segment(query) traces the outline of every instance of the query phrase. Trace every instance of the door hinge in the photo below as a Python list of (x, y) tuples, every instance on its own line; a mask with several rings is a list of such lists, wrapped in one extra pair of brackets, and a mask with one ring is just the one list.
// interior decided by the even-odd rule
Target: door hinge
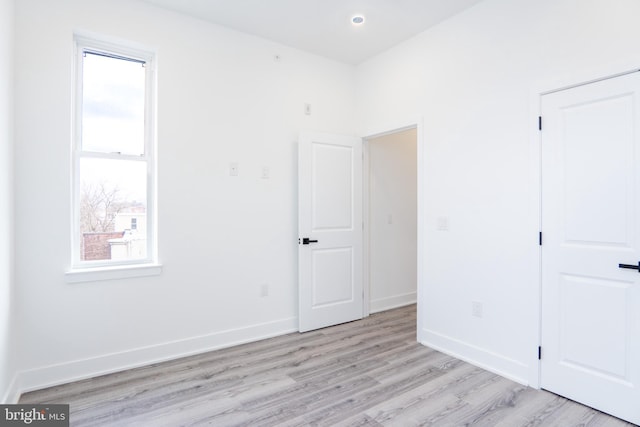
[(539, 346), (538, 349), (538, 360), (541, 360), (542, 353), (541, 346)]
[(538, 125), (540, 132), (542, 129), (542, 116), (539, 116), (538, 119)]
[(539, 235), (539, 246), (542, 246), (542, 233), (540, 230)]

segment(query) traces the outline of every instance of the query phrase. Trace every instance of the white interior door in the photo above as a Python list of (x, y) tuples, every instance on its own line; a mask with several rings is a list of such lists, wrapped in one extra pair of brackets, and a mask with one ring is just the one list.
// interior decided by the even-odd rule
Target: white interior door
[[(542, 342), (541, 381), (543, 388), (629, 421), (640, 424), (640, 238), (640, 73), (634, 73), (542, 96), (543, 129), (542, 134)], [(620, 268), (618, 264), (627, 264), (635, 269)]]
[(320, 133), (302, 133), (299, 142), (299, 330), (302, 332), (363, 318), (362, 242), (362, 142), (360, 138)]

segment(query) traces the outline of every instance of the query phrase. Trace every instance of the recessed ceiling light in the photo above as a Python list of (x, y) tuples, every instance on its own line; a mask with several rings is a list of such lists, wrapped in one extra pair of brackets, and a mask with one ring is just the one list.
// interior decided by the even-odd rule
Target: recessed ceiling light
[(355, 15), (357, 16), (353, 16), (351, 19), (352, 24), (357, 25), (361, 25), (363, 24), (365, 20), (364, 16), (360, 15)]

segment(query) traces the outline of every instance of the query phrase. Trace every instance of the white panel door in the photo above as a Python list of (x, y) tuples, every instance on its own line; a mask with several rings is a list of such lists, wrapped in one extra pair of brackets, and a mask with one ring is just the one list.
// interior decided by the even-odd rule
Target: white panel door
[[(543, 388), (640, 425), (640, 243), (640, 76), (640, 72), (606, 80), (542, 96), (543, 129), (542, 134), (542, 342), (541, 381)], [(620, 268), (619, 264), (627, 264), (635, 269)]]
[(299, 330), (302, 332), (363, 318), (362, 248), (362, 143), (360, 138), (320, 133), (304, 133), (300, 135), (299, 148)]

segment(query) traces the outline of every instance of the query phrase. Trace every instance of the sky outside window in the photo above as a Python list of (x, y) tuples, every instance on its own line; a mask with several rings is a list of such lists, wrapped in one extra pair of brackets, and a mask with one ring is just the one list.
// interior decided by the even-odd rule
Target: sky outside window
[(94, 54), (86, 52), (83, 61), (82, 150), (107, 153), (119, 153), (129, 155), (144, 155), (145, 141), (144, 119), (145, 107), (145, 67), (139, 62), (118, 59)]

